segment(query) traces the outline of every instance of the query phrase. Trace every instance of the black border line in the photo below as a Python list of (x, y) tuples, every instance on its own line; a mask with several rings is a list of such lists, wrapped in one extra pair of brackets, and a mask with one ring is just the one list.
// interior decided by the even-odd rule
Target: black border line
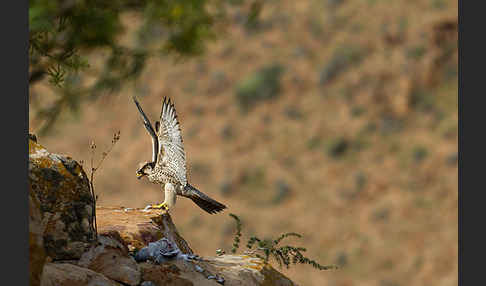
[(2, 172), (3, 176), (1, 193), (2, 233), (2, 256), (6, 266), (1, 284), (8, 285), (29, 285), (29, 271), (28, 267), (29, 257), (28, 222), (28, 142), (28, 48), (28, 1), (8, 1), (2, 3), (0, 21), (2, 40), (1, 48), (2, 64), (2, 108), (1, 117), (3, 128), (1, 139), (3, 154)]
[[(484, 150), (486, 143), (484, 136), (484, 105), (479, 102), (483, 98), (485, 78), (484, 67), (485, 60), (483, 55), (486, 48), (484, 41), (484, 11), (480, 5), (482, 1), (470, 1), (458, 0), (459, 36), (458, 40), (459, 62), (459, 87), (458, 94), (459, 122), (458, 147), (459, 151), (458, 164), (459, 173), (458, 178), (459, 184), (458, 189), (459, 207), (458, 238), (459, 248), (458, 263), (459, 285), (477, 285), (484, 284), (484, 266), (482, 262), (484, 258), (486, 237), (482, 232), (484, 228), (483, 217), (484, 201), (479, 197), (484, 191)], [(465, 139), (466, 134), (469, 134), (469, 140)]]

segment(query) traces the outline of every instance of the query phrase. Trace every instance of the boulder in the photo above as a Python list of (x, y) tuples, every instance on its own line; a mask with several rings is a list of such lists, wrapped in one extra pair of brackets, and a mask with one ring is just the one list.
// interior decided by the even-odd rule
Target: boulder
[[(199, 285), (192, 282), (192, 281), (185, 278), (181, 277), (181, 270), (176, 266), (172, 264), (167, 264), (157, 265), (150, 263), (141, 263), (140, 267), (143, 274), (142, 277), (144, 283), (148, 284), (149, 282), (154, 286), (164, 285), (171, 286), (188, 286)], [(216, 282), (214, 285), (218, 285)]]
[(40, 280), (44, 264), (46, 259), (46, 255), (43, 244), (43, 237), (44, 227), (42, 223), (42, 215), (40, 209), (40, 203), (35, 193), (33, 193), (31, 188), (29, 188), (29, 275), (30, 285), (35, 286), (40, 285)]
[(118, 233), (126, 244), (129, 250), (140, 249), (148, 245), (148, 243), (157, 241), (164, 237), (176, 243), (179, 248), (183, 253), (192, 254), (193, 252), (186, 241), (179, 234), (168, 213), (155, 210), (130, 209), (121, 207), (97, 207), (97, 219), (98, 233), (103, 234)]
[(29, 136), (29, 187), (38, 199), (40, 203), (40, 209), (45, 227), (43, 239), (46, 254), (55, 260), (66, 259), (79, 259), (94, 238), (94, 230), (92, 222), (92, 214), (93, 198), (90, 191), (88, 178), (80, 165), (70, 157), (51, 153)]
[(225, 285), (228, 286), (244, 285), (253, 286), (263, 285), (286, 286), (292, 286), (296, 285), (289, 279), (270, 265), (259, 258), (247, 255), (223, 255), (219, 256), (206, 258), (207, 268), (225, 278)]
[(78, 266), (85, 267), (102, 274), (110, 279), (121, 282), (125, 284), (134, 286), (139, 284), (141, 279), (141, 275), (139, 267), (135, 261), (129, 254), (128, 249), (124, 244), (120, 237), (116, 233), (109, 235), (102, 235), (98, 236), (98, 243), (95, 245), (88, 251), (83, 254), (78, 262)]
[(259, 258), (253, 257), (246, 255), (225, 255), (218, 257), (205, 257), (194, 261), (181, 259), (176, 259), (159, 265), (145, 262), (140, 264), (142, 275), (142, 280), (152, 282), (155, 286), (170, 285), (187, 285), (214, 286), (218, 285), (233, 286), (260, 286), (264, 285), (283, 286), (294, 286), (295, 284), (289, 279)]
[(185, 240), (181, 237), (167, 212), (154, 210), (130, 209), (119, 207), (97, 207), (97, 214), (98, 230), (101, 236), (105, 235), (118, 236), (123, 240), (125, 245), (132, 251), (133, 255), (154, 242), (162, 242), (167, 239), (178, 247), (181, 252), (172, 258), (163, 259), (164, 263), (159, 264), (147, 261), (139, 263), (142, 282), (148, 285), (199, 285), (203, 286), (208, 285), (247, 285), (251, 286), (266, 285), (290, 286), (295, 284), (289, 279), (259, 258), (246, 255), (225, 255), (214, 257), (199, 257), (195, 256)]
[(66, 263), (49, 263), (45, 265), (40, 286), (121, 286), (123, 285), (107, 278), (103, 275), (89, 269)]

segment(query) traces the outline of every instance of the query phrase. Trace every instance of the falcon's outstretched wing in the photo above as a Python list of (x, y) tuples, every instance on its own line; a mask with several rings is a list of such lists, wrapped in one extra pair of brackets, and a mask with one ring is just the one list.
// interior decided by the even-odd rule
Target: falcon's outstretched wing
[(152, 162), (156, 162), (157, 160), (157, 156), (159, 152), (159, 149), (157, 136), (148, 118), (145, 114), (140, 105), (136, 99), (134, 95), (133, 97), (134, 103), (135, 103), (139, 111), (142, 116), (143, 122), (145, 127), (151, 136), (152, 142), (152, 152), (153, 150), (152, 157)]
[(163, 168), (177, 178), (177, 179), (184, 187), (187, 183), (186, 174), (186, 164), (185, 155), (179, 122), (178, 122), (175, 108), (173, 103), (171, 103), (170, 99), (164, 98), (160, 118), (160, 125), (157, 129), (159, 148), (159, 160), (156, 162), (164, 167)]

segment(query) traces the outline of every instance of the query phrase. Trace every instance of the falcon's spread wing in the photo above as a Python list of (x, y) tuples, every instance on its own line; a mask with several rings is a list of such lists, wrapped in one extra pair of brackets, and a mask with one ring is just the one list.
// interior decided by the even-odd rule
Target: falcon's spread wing
[(134, 96), (132, 97), (139, 111), (142, 116), (143, 122), (145, 127), (151, 136), (152, 142), (152, 152), (153, 150), (152, 157), (152, 162), (156, 162), (158, 153), (159, 153), (158, 141), (157, 136), (148, 118), (145, 114), (140, 105)]
[(164, 98), (160, 118), (160, 124), (157, 129), (159, 152), (157, 164), (162, 165), (164, 170), (165, 170), (175, 177), (184, 187), (187, 183), (186, 174), (186, 164), (185, 155), (179, 122), (178, 123), (175, 107), (170, 101), (170, 99)]

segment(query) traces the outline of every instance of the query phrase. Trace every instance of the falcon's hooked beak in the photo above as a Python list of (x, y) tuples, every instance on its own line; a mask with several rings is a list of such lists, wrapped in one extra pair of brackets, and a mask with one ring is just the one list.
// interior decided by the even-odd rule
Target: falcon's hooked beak
[(140, 179), (145, 175), (141, 172), (139, 171), (136, 173), (137, 179)]

